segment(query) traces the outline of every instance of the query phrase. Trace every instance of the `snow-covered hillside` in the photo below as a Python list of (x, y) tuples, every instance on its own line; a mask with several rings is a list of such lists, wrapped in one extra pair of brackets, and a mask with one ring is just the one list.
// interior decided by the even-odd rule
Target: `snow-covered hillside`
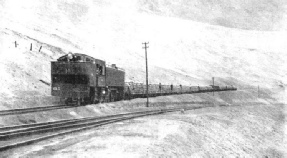
[[(14, 0), (2, 0), (0, 4), (0, 15), (1, 41), (0, 50), (2, 61), (0, 66), (1, 72), (2, 100), (12, 97), (13, 98), (29, 94), (34, 95), (50, 95), (50, 87), (43, 82), (50, 83), (50, 62), (69, 51), (84, 53), (117, 65), (126, 69), (127, 81), (144, 82), (145, 72), (144, 51), (142, 47), (142, 42), (149, 42), (148, 54), (150, 71), (150, 82), (154, 83), (196, 85), (209, 85), (212, 77), (216, 77), (216, 84), (232, 84), (240, 88), (250, 88), (259, 86), (263, 87), (284, 89), (286, 85), (286, 48), (287, 34), (283, 31), (272, 31), (242, 30), (241, 24), (236, 28), (230, 28), (192, 21), (185, 17), (186, 14), (176, 14), (183, 7), (173, 3), (168, 4), (161, 2), (154, 6), (154, 1), (144, 1), (124, 0), (120, 1), (102, 0), (75, 1), (37, 0), (18, 1)], [(279, 13), (274, 12), (274, 6), (270, 13), (277, 22), (284, 21), (284, 9), (283, 2)], [(190, 14), (207, 5), (203, 3), (198, 3), (196, 8), (190, 6), (185, 12), (190, 10)], [(157, 11), (170, 7), (175, 11), (166, 16)], [(256, 18), (263, 14), (259, 8), (253, 10)], [(254, 4), (239, 5), (241, 10), (245, 7), (250, 10)], [(267, 19), (261, 23), (271, 28), (271, 22)], [(236, 1), (229, 4), (240, 4), (241, 0)], [(197, 14), (205, 17), (206, 11)], [(240, 18), (241, 12), (233, 16)], [(210, 10), (210, 15), (218, 10)], [(255, 24), (251, 23), (249, 28), (253, 28)], [(30, 51), (31, 42), (34, 50)], [(267, 8), (268, 4), (259, 6)], [(15, 48), (15, 40), (19, 45)], [(148, 6), (153, 5), (153, 10)], [(207, 19), (198, 21), (206, 22)], [(37, 52), (41, 46), (41, 51)], [(258, 11), (258, 15), (254, 12)], [(244, 21), (246, 25), (250, 25)]]
[(210, 0), (206, 1), (198, 0), (194, 0), (190, 1), (186, 0), (179, 0), (175, 1), (169, 0), (141, 0), (141, 10), (145, 12), (154, 13), (161, 15), (172, 17), (176, 17), (195, 21), (204, 22), (216, 25), (224, 26), (234, 28), (238, 28), (252, 30), (286, 30), (287, 28), (286, 22), (287, 18), (286, 13), (286, 7), (287, 1), (283, 0), (250, 0), (246, 1), (242, 0)]

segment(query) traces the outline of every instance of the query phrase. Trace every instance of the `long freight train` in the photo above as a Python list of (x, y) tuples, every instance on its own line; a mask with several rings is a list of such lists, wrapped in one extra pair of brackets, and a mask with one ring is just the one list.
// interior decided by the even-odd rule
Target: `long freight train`
[[(115, 64), (107, 65), (105, 61), (93, 58), (93, 57), (77, 53), (74, 54), (70, 53), (57, 59), (57, 61), (51, 62), (52, 96), (57, 96), (65, 100), (66, 104), (67, 103), (76, 101), (78, 105), (83, 104), (103, 102), (108, 102), (142, 97), (146, 97), (146, 86), (143, 84), (130, 82), (125, 84), (125, 73), (123, 69), (118, 68)], [(216, 91), (227, 91), (236, 90), (236, 88), (232, 86), (226, 86), (222, 87), (218, 86), (192, 86), (172, 85), (150, 84), (149, 87), (149, 96), (156, 96), (178, 94), (211, 92)]]

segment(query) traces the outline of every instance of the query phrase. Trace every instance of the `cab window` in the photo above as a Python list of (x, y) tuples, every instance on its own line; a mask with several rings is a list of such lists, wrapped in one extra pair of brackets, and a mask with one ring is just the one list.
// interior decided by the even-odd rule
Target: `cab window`
[(98, 64), (96, 64), (97, 70), (97, 74), (100, 75), (105, 75), (105, 73), (104, 70), (105, 72), (104, 66), (102, 66)]

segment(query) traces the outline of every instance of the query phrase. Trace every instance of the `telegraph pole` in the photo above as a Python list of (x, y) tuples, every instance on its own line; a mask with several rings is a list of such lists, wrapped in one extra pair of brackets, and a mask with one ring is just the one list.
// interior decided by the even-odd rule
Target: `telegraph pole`
[(148, 42), (146, 42), (141, 44), (145, 44), (144, 45), (143, 49), (145, 49), (145, 53), (146, 67), (146, 93), (147, 101), (146, 106), (149, 107), (149, 101), (148, 86), (148, 68), (147, 53), (147, 48), (150, 48), (146, 45), (150, 43)]
[(16, 40), (15, 43), (15, 49), (19, 44), (18, 45)]

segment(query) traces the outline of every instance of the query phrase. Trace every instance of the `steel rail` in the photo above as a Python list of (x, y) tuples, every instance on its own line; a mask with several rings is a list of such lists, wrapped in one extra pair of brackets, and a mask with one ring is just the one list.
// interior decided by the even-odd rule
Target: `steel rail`
[(54, 106), (45, 106), (41, 107), (25, 108), (16, 109), (6, 110), (0, 111), (0, 116), (11, 115), (22, 114), (35, 112), (46, 111), (60, 109), (70, 108), (79, 107), (75, 105), (56, 105)]
[(0, 128), (0, 131), (8, 131), (20, 129), (23, 129), (31, 127), (35, 127), (39, 126), (50, 125), (58, 123), (69, 122), (82, 120), (89, 119), (101, 119), (113, 117), (120, 116), (135, 114), (143, 113), (146, 112), (153, 111), (155, 110), (151, 110), (147, 111), (138, 111), (125, 113), (115, 114), (105, 116), (89, 117), (73, 119), (67, 119), (55, 121), (44, 122), (38, 123), (27, 124), (19, 125), (9, 126), (5, 126)]
[[(45, 132), (51, 132), (60, 131), (60, 132), (39, 137), (26, 140), (16, 143), (14, 143), (3, 146), (0, 147), (0, 151), (3, 151), (17, 147), (25, 145), (27, 145), (47, 139), (49, 139), (57, 136), (64, 135), (89, 129), (100, 126), (112, 123), (131, 119), (150, 115), (163, 114), (161, 113), (173, 112), (178, 111), (182, 109), (187, 110), (192, 110), (200, 108), (204, 108), (202, 107), (196, 107), (184, 108), (180, 107), (182, 108), (175, 108), (163, 109), (147, 111), (138, 112), (134, 113), (130, 113), (126, 114), (126, 117), (124, 114), (119, 114), (123, 116), (113, 116), (116, 118), (112, 118), (108, 119), (108, 118), (100, 120), (93, 120), (90, 122), (85, 122), (81, 123), (81, 122), (78, 123), (73, 126), (73, 124), (66, 124), (58, 128), (56, 127), (51, 128), (51, 130), (48, 130), (48, 128), (41, 129), (37, 130), (36, 129), (26, 131), (30, 134), (21, 133), (20, 131), (14, 135), (13, 136), (13, 132), (9, 134), (5, 135), (2, 135), (2, 138), (6, 137), (5, 139), (9, 138), (10, 141), (13, 137), (18, 137), (30, 135), (35, 134), (42, 134)], [(128, 115), (133, 115), (131, 116), (127, 116)], [(73, 129), (70, 128), (75, 128)]]
[[(106, 122), (130, 117), (134, 117), (132, 116), (119, 116), (119, 117), (103, 119), (101, 120), (96, 119), (88, 120), (83, 120), (75, 122), (71, 122), (65, 123), (67, 122), (60, 124), (50, 125), (43, 127), (36, 127), (28, 129), (16, 131), (1, 133), (0, 137), (0, 141), (7, 140), (11, 140), (15, 138), (26, 136), (29, 136), (35, 134), (40, 134), (50, 132), (54, 132), (69, 129), (74, 128), (78, 128), (83, 127), (94, 124)], [(156, 113), (160, 112), (161, 111), (157, 111)], [(144, 114), (139, 114), (142, 115), (146, 115)], [(156, 112), (151, 112), (154, 113)]]
[(8, 131), (0, 132), (0, 140), (2, 140), (6, 138), (10, 139), (14, 137), (27, 135), (39, 132), (41, 131), (44, 132), (54, 131), (58, 129), (64, 128), (71, 128), (75, 126), (83, 124), (85, 122), (89, 123), (89, 121), (101, 121), (109, 119), (119, 118), (120, 117), (138, 114), (144, 114), (150, 112), (158, 112), (156, 111), (140, 111), (142, 112), (138, 112), (121, 114), (112, 115), (100, 117), (89, 117), (85, 118), (60, 121), (48, 122), (47, 124), (35, 125), (30, 127), (15, 129), (17, 130), (12, 130)]

